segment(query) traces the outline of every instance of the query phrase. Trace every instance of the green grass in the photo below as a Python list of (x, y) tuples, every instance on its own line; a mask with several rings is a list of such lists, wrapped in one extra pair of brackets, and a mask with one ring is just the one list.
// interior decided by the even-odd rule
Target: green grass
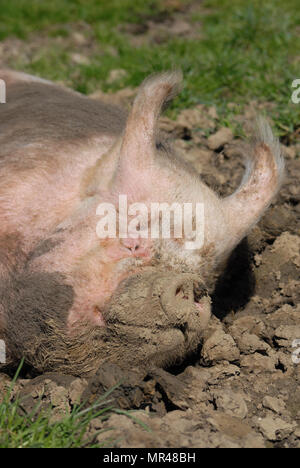
[(42, 0), (12, 0), (8, 2), (5, 0), (0, 0), (1, 15), (0, 40), (10, 35), (15, 35), (22, 38), (26, 38), (28, 33), (42, 30), (47, 27), (55, 25), (57, 27), (52, 31), (60, 32), (60, 25), (81, 21), (97, 26), (105, 23), (112, 27), (124, 22), (133, 22), (138, 20), (141, 15), (151, 15), (153, 9), (159, 12), (160, 6), (160, 0), (154, 0), (149, 1), (141, 0), (53, 0), (49, 2)]
[(85, 408), (85, 404), (74, 405), (70, 413), (62, 416), (58, 421), (51, 422), (52, 410), (51, 406), (46, 410), (40, 409), (41, 401), (37, 402), (33, 410), (29, 413), (24, 410), (24, 399), (17, 398), (12, 398), (12, 391), (22, 366), (22, 362), (6, 394), (0, 399), (0, 448), (79, 448), (86, 447), (91, 448), (110, 447), (114, 441), (110, 438), (110, 429), (106, 429), (107, 435), (101, 445), (96, 441), (96, 436), (104, 431), (95, 431), (88, 437), (87, 430), (89, 425), (93, 419), (97, 418), (103, 421), (114, 413), (125, 415), (136, 422), (148, 432), (149, 428), (134, 416), (134, 411), (124, 411), (111, 406), (109, 398), (111, 394), (118, 386), (117, 385), (98, 398), (92, 406)]
[[(272, 116), (281, 135), (291, 133), (299, 124), (299, 107), (291, 102), (292, 80), (299, 77), (300, 23), (300, 10), (298, 0), (271, 0), (247, 2), (243, 0), (204, 0), (198, 13), (191, 14), (189, 21), (201, 21), (201, 39), (171, 38), (161, 44), (151, 44), (133, 48), (127, 35), (119, 26), (125, 23), (142, 21), (146, 18), (165, 16), (173, 13), (173, 3), (162, 0), (73, 0), (53, 0), (47, 3), (36, 0), (0, 0), (1, 23), (0, 38), (16, 36), (27, 41), (40, 34), (67, 37), (82, 21), (90, 26), (90, 35), (96, 47), (88, 65), (74, 65), (67, 50), (49, 41), (49, 46), (43, 48), (33, 62), (15, 61), (13, 65), (17, 68), (51, 79), (64, 81), (69, 85), (84, 93), (89, 93), (101, 87), (105, 91), (115, 91), (125, 86), (136, 87), (147, 75), (157, 71), (179, 67), (184, 71), (185, 87), (179, 98), (175, 100), (172, 108), (174, 112), (200, 103), (215, 104), (224, 123), (230, 124), (233, 111), (227, 107), (228, 102), (238, 103), (237, 112), (251, 100), (273, 103)], [(114, 69), (125, 69), (128, 75), (115, 83), (107, 83), (109, 72)], [(188, 5), (192, 0), (181, 0)]]
[[(110, 428), (105, 430), (94, 431), (90, 436), (86, 435), (89, 425), (93, 419), (97, 418), (103, 421), (114, 413), (125, 415), (141, 425), (145, 430), (149, 431), (148, 427), (132, 415), (135, 411), (124, 411), (108, 406), (107, 395), (106, 393), (93, 405), (87, 409), (83, 409), (83, 404), (74, 406), (71, 413), (61, 418), (59, 421), (51, 422), (51, 415), (52, 409), (49, 407), (47, 411), (39, 411), (39, 404), (29, 413), (22, 412), (22, 401), (17, 399), (10, 403), (8, 395), (0, 405), (0, 448), (93, 448), (110, 447), (115, 441), (110, 438)], [(104, 432), (108, 434), (103, 443), (99, 444), (96, 440), (96, 436)]]
[[(22, 404), (17, 400), (12, 403), (5, 401), (0, 405), (0, 448), (76, 448), (85, 446), (94, 447), (100, 446), (94, 442), (94, 434), (92, 439), (84, 438), (88, 426), (90, 422), (95, 416), (95, 408), (90, 408), (88, 412), (84, 412), (79, 406), (74, 408), (71, 414), (62, 418), (59, 422), (55, 422), (51, 423), (51, 409), (36, 414), (38, 407), (29, 414), (21, 412)], [(97, 415), (104, 418), (112, 410), (109, 408), (98, 409)]]
[(38, 402), (35, 408), (29, 413), (23, 410), (22, 400), (18, 398), (11, 402), (11, 393), (17, 377), (17, 373), (9, 389), (0, 404), (0, 448), (73, 448), (85, 446), (87, 445), (91, 447), (95, 446), (94, 439), (90, 440), (84, 437), (89, 424), (93, 418), (98, 417), (104, 419), (111, 414), (112, 408), (105, 405), (106, 401), (108, 395), (104, 395), (97, 403), (90, 408), (84, 410), (82, 405), (74, 406), (71, 413), (64, 416), (58, 421), (51, 423), (51, 407), (46, 411), (39, 411), (40, 402)]

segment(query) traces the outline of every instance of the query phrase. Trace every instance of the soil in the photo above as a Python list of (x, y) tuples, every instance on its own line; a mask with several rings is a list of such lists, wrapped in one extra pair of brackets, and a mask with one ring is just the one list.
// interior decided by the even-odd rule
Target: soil
[[(135, 410), (134, 419), (115, 413), (105, 421), (96, 418), (91, 422), (86, 438), (95, 435), (94, 440), (108, 447), (287, 447), (300, 447), (300, 356), (297, 351), (300, 347), (300, 240), (299, 215), (300, 143), (288, 136), (282, 140), (290, 146), (282, 146), (286, 161), (286, 178), (280, 193), (263, 218), (232, 254), (225, 271), (220, 277), (212, 294), (213, 306), (213, 317), (202, 344), (194, 355), (177, 367), (168, 369), (154, 369), (147, 372), (140, 369), (123, 370), (116, 365), (106, 364), (89, 380), (58, 374), (45, 374), (32, 379), (21, 377), (17, 382), (12, 397), (21, 394), (23, 410), (30, 412), (40, 397), (43, 408), (52, 406), (52, 420), (58, 420), (81, 399), (89, 406), (114, 385), (122, 382), (109, 397), (115, 407)], [(175, 122), (165, 117), (161, 118), (161, 128), (175, 140), (175, 145), (202, 176), (205, 182), (222, 196), (230, 194), (238, 185), (243, 172), (243, 152), (240, 140), (220, 125), (216, 109), (198, 105), (193, 109), (183, 110)], [(155, 27), (146, 19), (144, 29), (129, 31), (134, 41), (142, 42), (153, 38)], [(236, 117), (247, 133), (249, 122), (256, 104), (250, 104), (243, 114)], [(134, 91), (126, 89), (114, 96), (115, 101), (127, 104), (132, 98)], [(9, 385), (10, 377), (0, 373), (0, 396)], [(182, 34), (190, 34), (179, 11), (177, 17)], [(5, 55), (12, 39), (1, 44)], [(164, 22), (170, 28), (169, 17)], [(18, 40), (12, 46), (18, 48)], [(207, 129), (211, 136), (206, 139)]]

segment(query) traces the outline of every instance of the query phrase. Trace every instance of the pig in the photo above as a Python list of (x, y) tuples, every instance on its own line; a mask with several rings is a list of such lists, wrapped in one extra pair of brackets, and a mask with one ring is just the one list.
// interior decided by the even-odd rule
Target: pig
[[(180, 91), (182, 76), (177, 70), (151, 76), (142, 82), (129, 114), (120, 108), (97, 101), (46, 80), (10, 70), (0, 70), (0, 78), (6, 83), (7, 103), (0, 105), (0, 338), (5, 341), (7, 356), (6, 368), (16, 366), (21, 358), (36, 372), (59, 371), (79, 376), (92, 374), (106, 361), (126, 366), (152, 365), (165, 367), (181, 360), (196, 349), (209, 322), (211, 309), (207, 285), (225, 263), (230, 253), (259, 220), (279, 190), (284, 172), (284, 164), (279, 144), (266, 121), (259, 117), (254, 140), (245, 159), (246, 170), (240, 185), (231, 196), (221, 198), (201, 181), (201, 177), (178, 155), (176, 150), (158, 131), (158, 120), (163, 108)], [(182, 237), (156, 238), (128, 235), (102, 238), (97, 234), (98, 206), (104, 203), (117, 208), (120, 197), (125, 195), (129, 204), (141, 203), (150, 210), (153, 203), (201, 204), (204, 208), (203, 229), (203, 242), (193, 249), (187, 249), (186, 242), (194, 239), (195, 231), (185, 231)]]

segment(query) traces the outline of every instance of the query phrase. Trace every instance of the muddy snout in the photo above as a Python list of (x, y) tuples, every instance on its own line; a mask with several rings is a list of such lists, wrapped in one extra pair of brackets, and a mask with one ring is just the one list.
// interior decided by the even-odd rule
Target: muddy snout
[(172, 272), (164, 272), (148, 271), (133, 276), (124, 281), (119, 287), (111, 301), (106, 316), (107, 323), (122, 323), (125, 325), (140, 326), (148, 328), (178, 328), (184, 333), (188, 330), (199, 331), (207, 326), (210, 316), (210, 299), (204, 284), (195, 275), (189, 274), (179, 274)]
[(207, 304), (208, 295), (207, 290), (203, 283), (200, 282), (189, 275), (182, 275), (172, 275), (172, 277), (167, 276), (159, 280), (154, 286), (154, 290), (157, 288), (160, 292), (160, 300), (163, 311), (165, 312), (168, 318), (170, 325), (179, 326), (183, 329), (187, 326), (193, 315), (198, 315), (199, 323), (203, 321), (203, 325), (205, 325), (205, 319), (209, 319), (208, 315), (205, 310), (204, 303)]

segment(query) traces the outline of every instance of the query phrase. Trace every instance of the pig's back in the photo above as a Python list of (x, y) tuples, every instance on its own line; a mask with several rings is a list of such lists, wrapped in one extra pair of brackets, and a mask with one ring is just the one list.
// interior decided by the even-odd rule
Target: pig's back
[(5, 232), (19, 232), (29, 230), (32, 237), (44, 235), (58, 222), (71, 212), (78, 200), (78, 193), (82, 175), (86, 168), (91, 166), (108, 150), (122, 130), (125, 124), (126, 114), (122, 109), (90, 99), (75, 92), (55, 85), (36, 81), (7, 81), (7, 102), (0, 105), (0, 236)]
[(37, 144), (50, 145), (71, 143), (76, 144), (81, 144), (93, 137), (102, 135), (113, 136), (119, 135), (125, 125), (126, 113), (117, 106), (110, 105), (91, 99), (72, 91), (55, 85), (36, 82), (18, 82), (7, 85), (7, 103), (0, 106), (0, 154), (1, 158), (7, 153), (11, 152), (14, 148), (18, 149), (22, 146)]

